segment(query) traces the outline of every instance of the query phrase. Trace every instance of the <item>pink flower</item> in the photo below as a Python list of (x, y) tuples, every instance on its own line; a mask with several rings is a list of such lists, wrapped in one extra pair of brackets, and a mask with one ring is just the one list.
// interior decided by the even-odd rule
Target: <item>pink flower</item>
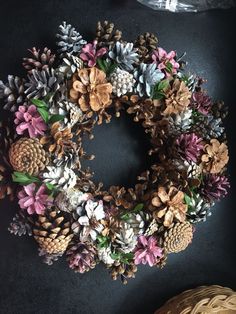
[(15, 117), (14, 123), (17, 125), (16, 130), (17, 134), (21, 135), (22, 134), (27, 130), (29, 134), (30, 137), (35, 137), (38, 135), (43, 135), (47, 127), (45, 123), (40, 115), (37, 110), (35, 105), (30, 105), (29, 107), (25, 106), (19, 106), (19, 110), (15, 113), (16, 119)]
[(27, 209), (27, 211), (30, 215), (35, 213), (41, 215), (39, 214), (44, 214), (46, 207), (48, 207), (52, 205), (52, 199), (46, 192), (47, 189), (45, 185), (41, 185), (38, 189), (35, 183), (32, 183), (28, 185), (23, 187), (23, 188), (18, 194), (19, 201), (18, 202), (19, 206), (23, 209)]
[(152, 55), (152, 59), (155, 64), (156, 62), (157, 68), (165, 72), (166, 76), (167, 77), (168, 77), (173, 74), (176, 74), (180, 66), (178, 62), (175, 61), (176, 54), (174, 51), (170, 51), (168, 54), (163, 48), (158, 47), (157, 50), (154, 50)]
[(80, 57), (83, 61), (87, 61), (89, 67), (92, 67), (96, 65), (96, 62), (97, 58), (102, 56), (107, 52), (107, 48), (99, 48), (101, 49), (97, 50), (97, 42), (96, 40), (92, 42), (94, 43), (89, 43), (85, 45), (82, 49), (82, 54), (81, 52)]
[(142, 235), (138, 237), (138, 243), (135, 249), (135, 254), (134, 258), (135, 262), (136, 265), (141, 263), (144, 264), (148, 263), (150, 267), (151, 266), (155, 265), (158, 261), (163, 255), (162, 253), (162, 249), (157, 245), (157, 240), (154, 236), (146, 237)]

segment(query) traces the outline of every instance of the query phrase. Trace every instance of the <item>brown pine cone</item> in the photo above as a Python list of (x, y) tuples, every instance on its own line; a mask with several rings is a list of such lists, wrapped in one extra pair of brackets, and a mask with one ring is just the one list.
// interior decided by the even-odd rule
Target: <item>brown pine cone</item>
[(117, 261), (113, 265), (109, 267), (111, 271), (111, 276), (113, 280), (117, 280), (120, 275), (121, 280), (123, 284), (127, 284), (127, 279), (131, 278), (135, 278), (135, 274), (137, 271), (137, 266), (133, 263), (128, 264), (122, 263), (121, 263)]
[(157, 37), (152, 33), (150, 33), (146, 32), (145, 34), (139, 35), (135, 42), (134, 46), (137, 48), (138, 48), (138, 52), (141, 61), (150, 61), (151, 59), (151, 55), (152, 51), (156, 49), (158, 41)]
[(23, 58), (23, 62), (22, 64), (28, 72), (30, 74), (31, 74), (33, 69), (40, 70), (46, 70), (50, 67), (51, 67), (55, 60), (55, 56), (56, 55), (52, 54), (51, 50), (46, 47), (44, 48), (42, 53), (40, 53), (40, 49), (36, 49), (34, 46), (31, 51), (29, 48), (29, 51), (32, 55), (32, 57)]
[(177, 223), (171, 228), (165, 232), (163, 245), (166, 252), (167, 253), (177, 253), (186, 249), (188, 245), (192, 242), (193, 234), (193, 229), (192, 225), (188, 222), (187, 221), (183, 223)]
[(62, 253), (65, 251), (73, 236), (71, 229), (71, 225), (69, 221), (65, 218), (65, 214), (55, 209), (51, 211), (47, 211), (44, 215), (39, 215), (37, 220), (33, 228), (33, 232), (35, 240), (37, 241), (41, 249), (50, 254)]
[(61, 129), (61, 126), (59, 122), (55, 122), (51, 127), (50, 131), (50, 135), (42, 137), (40, 140), (41, 144), (47, 147), (47, 148), (50, 153), (54, 153), (59, 159), (64, 155), (65, 151), (65, 150), (69, 150), (75, 146), (71, 140), (73, 137), (73, 135), (70, 128)]
[(109, 49), (114, 46), (114, 44), (118, 41), (120, 41), (122, 36), (122, 32), (118, 30), (114, 30), (114, 24), (107, 21), (101, 22), (100, 20), (97, 24), (96, 35), (96, 39), (98, 42), (98, 46), (101, 47), (108, 47)]
[(15, 171), (23, 172), (27, 173), (31, 175), (37, 175), (43, 170), (44, 170), (49, 161), (48, 155), (46, 151), (45, 151), (37, 138), (22, 138), (12, 144), (9, 151), (9, 159), (12, 166)]

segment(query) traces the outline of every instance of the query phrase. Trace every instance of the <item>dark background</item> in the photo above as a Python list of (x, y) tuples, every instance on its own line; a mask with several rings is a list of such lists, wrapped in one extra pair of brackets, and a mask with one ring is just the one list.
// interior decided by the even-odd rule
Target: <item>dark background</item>
[[(229, 172), (231, 176), (231, 191), (228, 197), (214, 208), (212, 217), (206, 222), (197, 226), (193, 243), (185, 252), (169, 256), (168, 265), (162, 270), (141, 266), (135, 280), (130, 280), (127, 286), (123, 286), (119, 281), (113, 283), (104, 267), (99, 265), (96, 269), (84, 275), (74, 274), (67, 266), (63, 259), (50, 267), (42, 263), (37, 254), (37, 247), (32, 239), (14, 237), (8, 233), (7, 228), (18, 206), (5, 201), (0, 203), (0, 314), (53, 313), (114, 314), (123, 313), (151, 313), (170, 297), (186, 289), (205, 284), (220, 284), (236, 289), (236, 230), (235, 226), (236, 210), (234, 202), (235, 180), (233, 169), (235, 158), (234, 152), (235, 120), (234, 112), (235, 102), (235, 73), (236, 67), (234, 46), (236, 9), (195, 14), (177, 14), (156, 12), (143, 6), (135, 1), (96, 0), (32, 1), (23, 0), (19, 1), (7, 0), (0, 3), (0, 79), (5, 80), (8, 73), (22, 75), (21, 58), (27, 54), (26, 49), (33, 46), (40, 47), (46, 46), (55, 48), (55, 35), (58, 25), (64, 20), (73, 24), (90, 41), (93, 37), (97, 20), (111, 19), (123, 32), (125, 38), (132, 41), (142, 32), (149, 31), (157, 33), (159, 38), (159, 44), (167, 50), (174, 49), (181, 53), (186, 51), (189, 64), (189, 71), (196, 72), (208, 80), (207, 87), (212, 98), (224, 99), (231, 109), (226, 124), (230, 148), (231, 162)], [(97, 127), (95, 140), (86, 144), (88, 152), (96, 153), (97, 159), (91, 163), (92, 169), (96, 171), (96, 180), (103, 180), (106, 186), (113, 184), (124, 184), (128, 186), (135, 183), (135, 176), (149, 164), (145, 154), (148, 148), (148, 142), (141, 127), (135, 124), (126, 116), (122, 116), (120, 120), (114, 118), (111, 124)]]

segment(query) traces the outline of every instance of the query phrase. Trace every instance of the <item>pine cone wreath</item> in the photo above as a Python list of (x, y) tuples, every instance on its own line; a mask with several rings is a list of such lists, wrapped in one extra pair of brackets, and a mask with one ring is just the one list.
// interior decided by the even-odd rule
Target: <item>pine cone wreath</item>
[(81, 50), (83, 46), (87, 43), (82, 37), (79, 32), (76, 31), (74, 27), (73, 28), (71, 24), (67, 24), (66, 22), (63, 22), (59, 27), (58, 34), (57, 32), (56, 36), (58, 39), (57, 45), (58, 47), (58, 53), (62, 56), (63, 56), (67, 53), (72, 54), (78, 54)]
[(186, 249), (188, 245), (192, 242), (193, 234), (193, 229), (192, 225), (188, 222), (183, 222), (185, 223), (177, 223), (172, 227), (165, 232), (163, 245), (166, 252), (167, 253), (177, 253)]
[(25, 96), (24, 92), (25, 90), (24, 86), (25, 82), (25, 80), (13, 75), (8, 75), (8, 83), (3, 83), (0, 79), (0, 99), (2, 99), (4, 103), (4, 107), (2, 107), (6, 110), (11, 110), (9, 111), (14, 112), (17, 110), (18, 106), (24, 103)]
[(106, 47), (110, 49), (113, 47), (116, 42), (121, 40), (122, 34), (122, 32), (118, 30), (114, 30), (114, 24), (107, 21), (101, 22), (99, 21), (97, 24), (96, 35), (96, 39), (98, 43), (98, 47)]
[(26, 138), (22, 137), (17, 141), (12, 144), (9, 153), (9, 159), (12, 166), (15, 171), (27, 173), (31, 175), (37, 175), (44, 170), (49, 161), (48, 153), (45, 151), (37, 138)]
[(42, 53), (41, 54), (40, 49), (36, 49), (34, 46), (31, 51), (29, 48), (29, 52), (33, 55), (31, 57), (23, 58), (23, 64), (22, 64), (29, 74), (31, 74), (33, 69), (40, 70), (46, 70), (52, 66), (55, 60), (55, 56), (56, 55), (52, 54), (51, 50), (46, 47), (44, 48)]
[(73, 233), (71, 231), (71, 226), (65, 215), (63, 214), (55, 208), (51, 211), (48, 210), (44, 215), (39, 215), (33, 227), (33, 234), (35, 239), (38, 243), (41, 249), (50, 254), (63, 253), (67, 248), (69, 244), (73, 237)]
[(156, 36), (152, 33), (146, 32), (145, 34), (139, 35), (134, 44), (134, 47), (138, 48), (138, 52), (140, 59), (140, 61), (145, 62), (149, 62), (151, 58), (151, 55), (152, 51), (156, 49), (157, 47), (158, 40)]

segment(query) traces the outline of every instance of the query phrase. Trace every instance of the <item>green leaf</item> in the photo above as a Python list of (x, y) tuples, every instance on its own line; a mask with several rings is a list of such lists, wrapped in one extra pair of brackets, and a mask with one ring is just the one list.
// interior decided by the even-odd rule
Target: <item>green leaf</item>
[(168, 73), (172, 73), (173, 65), (168, 61), (166, 64), (166, 68), (165, 68)]
[(161, 91), (166, 90), (164, 89), (168, 88), (169, 84), (169, 80), (165, 79), (167, 80), (163, 80), (158, 83), (158, 90)]
[(106, 74), (107, 69), (107, 65), (105, 61), (106, 60), (104, 60), (100, 58), (98, 58), (97, 61), (96, 61), (100, 69), (104, 71)]
[(111, 253), (110, 255), (112, 259), (117, 260), (119, 260), (121, 255), (121, 253)]
[(65, 116), (64, 115), (56, 114), (54, 115), (52, 115), (49, 120), (49, 123), (55, 123), (55, 122), (63, 120)]
[(52, 191), (56, 189), (57, 189), (53, 184), (49, 183), (45, 183), (46, 186), (48, 190)]
[(128, 220), (130, 217), (130, 213), (126, 213), (122, 215), (119, 217), (123, 220)]
[(110, 253), (112, 254), (110, 255), (112, 259), (121, 261), (123, 263), (128, 264), (133, 260), (134, 256), (134, 254), (132, 253), (126, 253), (116, 252), (112, 252), (114, 253)]
[(138, 212), (142, 210), (144, 206), (144, 204), (142, 203), (138, 203), (140, 204), (137, 204), (133, 210), (133, 212), (137, 213)]
[(23, 185), (27, 185), (31, 183), (39, 183), (41, 182), (38, 178), (25, 173), (18, 172), (14, 171), (16, 172), (13, 172), (12, 177), (13, 182), (19, 183), (19, 184)]
[(100, 69), (105, 72), (107, 76), (110, 76), (112, 72), (116, 69), (118, 65), (115, 63), (109, 60), (108, 61), (100, 58), (98, 58), (97, 61), (96, 61)]
[(41, 116), (43, 120), (44, 120), (47, 124), (49, 119), (49, 115), (48, 111), (43, 108), (39, 107), (38, 106), (37, 110)]
[(189, 206), (191, 202), (191, 197), (189, 197), (185, 192), (184, 197), (185, 203)]
[(33, 104), (38, 108), (48, 108), (48, 106), (46, 102), (42, 100), (36, 99), (35, 98), (30, 100), (32, 104)]
[(98, 242), (98, 247), (100, 248), (104, 248), (108, 247), (109, 243), (109, 238), (106, 236), (99, 235), (97, 238)]
[(153, 85), (152, 92), (152, 98), (155, 99), (163, 99), (165, 96), (165, 91), (168, 87), (169, 86), (169, 82), (166, 78), (166, 80), (163, 80), (158, 83), (154, 86)]

